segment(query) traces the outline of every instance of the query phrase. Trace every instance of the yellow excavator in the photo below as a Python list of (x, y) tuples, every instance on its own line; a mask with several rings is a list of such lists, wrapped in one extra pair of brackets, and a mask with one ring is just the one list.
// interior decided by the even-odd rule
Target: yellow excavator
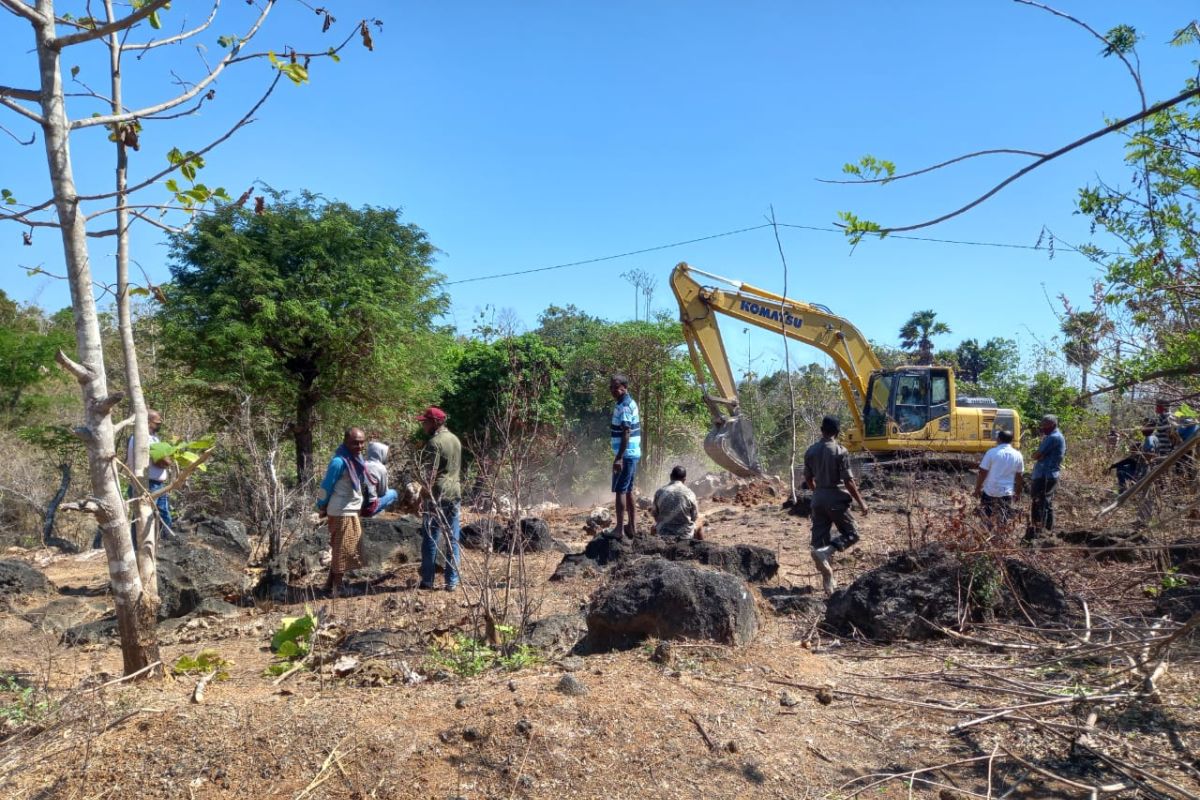
[[(991, 399), (957, 396), (954, 370), (945, 366), (906, 366), (884, 370), (868, 341), (851, 323), (823, 306), (797, 301), (681, 263), (672, 272), (671, 286), (679, 304), (683, 333), (714, 424), (705, 441), (705, 450), (714, 461), (735, 475), (750, 477), (761, 473), (750, 419), (740, 414), (737, 388), (717, 322), (717, 313), (772, 331), (818, 348), (834, 362), (853, 423), (842, 439), (851, 453), (880, 460), (929, 455), (951, 458), (980, 453), (994, 445), (997, 430), (1009, 430), (1019, 442), (1020, 422), (1016, 410), (998, 408)], [(728, 289), (700, 285), (695, 275), (732, 287)], [(708, 378), (716, 385), (709, 391)]]

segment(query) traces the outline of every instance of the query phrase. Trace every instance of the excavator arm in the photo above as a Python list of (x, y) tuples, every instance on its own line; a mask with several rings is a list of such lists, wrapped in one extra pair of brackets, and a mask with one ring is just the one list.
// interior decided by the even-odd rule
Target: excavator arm
[[(828, 355), (838, 368), (841, 387), (860, 437), (864, 430), (862, 415), (868, 379), (881, 365), (866, 339), (852, 324), (821, 306), (800, 302), (737, 281), (698, 270), (681, 261), (672, 272), (671, 285), (678, 302), (684, 337), (715, 426), (705, 440), (705, 449), (716, 462), (736, 475), (749, 476), (760, 473), (750, 421), (739, 414), (737, 388), (716, 318), (719, 313), (811, 345)], [(701, 275), (731, 286), (733, 291), (702, 286), (692, 275)], [(713, 392), (709, 391), (707, 376), (712, 376)]]

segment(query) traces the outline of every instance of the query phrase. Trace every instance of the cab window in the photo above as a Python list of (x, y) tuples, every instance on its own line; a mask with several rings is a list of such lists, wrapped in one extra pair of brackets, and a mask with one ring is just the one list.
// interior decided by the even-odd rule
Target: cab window
[(929, 397), (927, 379), (927, 373), (899, 374), (896, 385), (896, 394), (895, 417), (901, 433), (909, 433), (923, 429), (929, 420)]
[(889, 374), (878, 374), (870, 377), (864, 413), (865, 436), (870, 437), (884, 436), (887, 432), (887, 421), (893, 376)]
[(930, 370), (930, 408), (929, 415), (930, 419), (936, 419), (949, 414), (950, 410), (949, 376), (947, 370), (935, 370)]

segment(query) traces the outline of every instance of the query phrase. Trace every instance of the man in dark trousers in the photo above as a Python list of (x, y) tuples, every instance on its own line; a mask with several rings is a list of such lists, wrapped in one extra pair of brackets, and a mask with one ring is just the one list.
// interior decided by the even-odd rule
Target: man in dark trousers
[[(806, 486), (812, 491), (812, 525), (811, 552), (813, 560), (822, 577), (823, 589), (829, 595), (836, 587), (831, 561), (834, 553), (845, 550), (858, 542), (859, 538), (850, 509), (851, 500), (855, 502), (864, 516), (868, 514), (868, 510), (857, 487), (851, 470), (849, 452), (836, 441), (841, 425), (833, 416), (825, 416), (821, 425), (822, 439), (807, 450), (804, 457)], [(839, 534), (831, 539), (831, 530), (835, 525)]]
[(1054, 517), (1053, 500), (1066, 450), (1065, 439), (1058, 427), (1058, 418), (1052, 414), (1047, 414), (1041, 420), (1040, 431), (1042, 435), (1042, 441), (1033, 457), (1035, 462), (1032, 474), (1030, 493), (1032, 502), (1031, 513), (1031, 523), (1026, 533), (1025, 540), (1031, 541), (1041, 535), (1043, 531), (1052, 531), (1054, 527)]

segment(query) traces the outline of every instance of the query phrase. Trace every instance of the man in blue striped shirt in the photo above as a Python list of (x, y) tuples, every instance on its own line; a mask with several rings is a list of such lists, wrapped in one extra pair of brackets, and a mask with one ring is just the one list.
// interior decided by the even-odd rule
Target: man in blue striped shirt
[(614, 455), (612, 470), (612, 489), (615, 495), (616, 525), (613, 533), (619, 538), (623, 533), (632, 539), (636, 534), (636, 518), (633, 489), (637, 468), (641, 455), (641, 436), (640, 415), (638, 406), (628, 391), (628, 378), (620, 373), (610, 378), (610, 391), (616, 403), (611, 419), (611, 443)]

